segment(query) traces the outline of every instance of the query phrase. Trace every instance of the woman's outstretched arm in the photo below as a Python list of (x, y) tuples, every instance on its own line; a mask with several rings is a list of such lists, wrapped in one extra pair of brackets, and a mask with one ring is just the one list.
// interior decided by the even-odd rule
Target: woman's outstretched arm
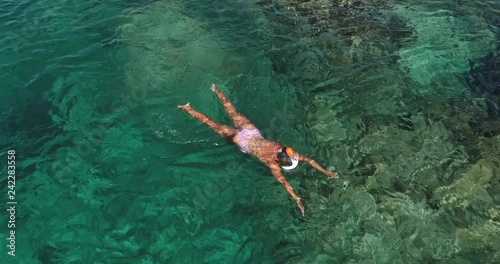
[(304, 216), (304, 207), (301, 201), (301, 199), (294, 191), (292, 186), (288, 183), (286, 179), (281, 172), (281, 169), (279, 165), (275, 164), (267, 164), (272, 173), (277, 180), (284, 186), (286, 190), (292, 197), (296, 202), (300, 210), (301, 210), (302, 216)]
[(313, 167), (324, 174), (329, 177), (336, 178), (338, 178), (338, 174), (337, 173), (328, 171), (320, 166), (317, 162), (312, 159), (308, 158), (309, 157), (304, 156), (297, 152), (295, 152), (299, 160), (299, 161), (303, 161), (308, 163)]

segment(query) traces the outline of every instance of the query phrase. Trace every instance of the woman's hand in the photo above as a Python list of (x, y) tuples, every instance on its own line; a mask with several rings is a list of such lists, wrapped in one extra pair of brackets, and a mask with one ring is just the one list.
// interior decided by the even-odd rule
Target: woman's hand
[(337, 178), (339, 177), (337, 173), (328, 171), (327, 172), (326, 170), (325, 175), (332, 178)]

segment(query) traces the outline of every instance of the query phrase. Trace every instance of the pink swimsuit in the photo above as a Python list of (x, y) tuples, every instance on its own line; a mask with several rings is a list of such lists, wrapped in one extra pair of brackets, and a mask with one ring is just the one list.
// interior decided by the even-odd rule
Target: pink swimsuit
[(250, 141), (251, 140), (255, 138), (262, 138), (262, 136), (259, 130), (255, 128), (238, 128), (237, 131), (237, 144), (240, 148), (242, 152), (247, 153), (249, 152), (249, 147), (248, 145)]

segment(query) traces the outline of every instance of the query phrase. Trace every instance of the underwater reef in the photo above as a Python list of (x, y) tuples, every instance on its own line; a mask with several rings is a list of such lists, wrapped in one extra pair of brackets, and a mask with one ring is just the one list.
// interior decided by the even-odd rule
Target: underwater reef
[[(335, 165), (341, 176), (340, 181), (332, 184), (320, 179), (303, 179), (302, 186), (306, 190), (317, 189), (305, 199), (323, 201), (311, 205), (311, 223), (304, 228), (305, 238), (291, 238), (280, 244), (275, 257), (285, 263), (297, 263), (305, 259), (326, 263), (403, 263), (422, 262), (445, 263), (493, 263), (500, 260), (500, 248), (496, 237), (500, 232), (498, 186), (500, 182), (499, 165), (500, 119), (490, 115), (489, 100), (498, 100), (494, 93), (483, 94), (487, 90), (478, 80), (496, 69), (491, 59), (480, 59), (469, 72), (470, 80), (481, 93), (472, 93), (462, 75), (469, 70), (468, 59), (481, 57), (497, 39), (498, 28), (490, 26), (494, 11), (482, 12), (478, 10), (498, 10), (498, 4), (474, 3), (470, 1), (463, 5), (442, 2), (430, 3), (419, 1), (404, 3), (384, 1), (269, 1), (275, 13), (269, 16), (288, 27), (276, 27), (276, 31), (285, 33), (292, 37), (275, 40), (276, 46), (285, 47), (270, 54), (277, 77), (286, 76), (306, 92), (300, 97), (306, 106), (306, 126), (312, 130), (310, 141), (318, 146), (313, 153)], [(310, 243), (316, 254), (301, 253), (298, 240)]]

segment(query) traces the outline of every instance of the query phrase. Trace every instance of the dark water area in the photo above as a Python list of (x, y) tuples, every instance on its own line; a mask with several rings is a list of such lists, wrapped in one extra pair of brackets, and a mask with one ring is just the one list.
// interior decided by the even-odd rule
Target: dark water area
[[(0, 154), (4, 210), (0, 218), (0, 235), (4, 240), (1, 263), (500, 263), (500, 146), (499, 41), (500, 3), (496, 1), (309, 1), (281, 0), (249, 1), (59, 1), (5, 1), (1, 2), (0, 75), (2, 81), (0, 101)], [(218, 136), (206, 126), (176, 108), (189, 101), (192, 107), (225, 124), (232, 123), (216, 96), (209, 89), (213, 82), (229, 97), (239, 111), (253, 121), (265, 137), (290, 146), (341, 176), (331, 180), (305, 164), (284, 174), (306, 206), (304, 218), (293, 201), (264, 165)], [(10, 183), (8, 159), (15, 154), (15, 184)], [(15, 227), (8, 226), (13, 217), (9, 208), (15, 200)], [(15, 251), (9, 247), (11, 232), (15, 230)]]

